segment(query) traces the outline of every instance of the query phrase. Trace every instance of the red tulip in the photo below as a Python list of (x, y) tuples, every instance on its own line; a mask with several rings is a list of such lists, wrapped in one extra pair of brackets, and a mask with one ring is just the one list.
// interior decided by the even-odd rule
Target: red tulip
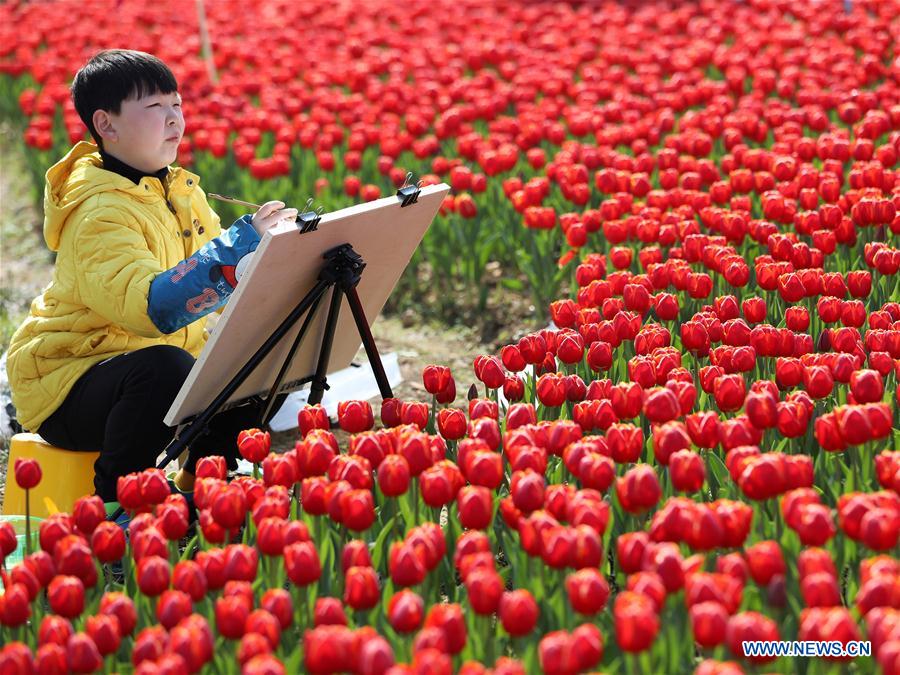
[(96, 645), (89, 635), (79, 632), (70, 637), (66, 647), (68, 668), (75, 673), (91, 673), (96, 671), (102, 666), (102, 657)]
[(387, 428), (392, 428), (400, 425), (400, 415), (401, 401), (394, 398), (389, 398), (382, 401), (380, 414), (383, 425)]
[(438, 411), (436, 418), (439, 432), (446, 440), (458, 440), (466, 435), (467, 422), (465, 414), (462, 410), (454, 408), (445, 408)]
[(705, 480), (706, 474), (705, 465), (700, 455), (692, 450), (686, 449), (673, 453), (669, 459), (669, 471), (673, 486), (677, 490), (685, 492), (696, 492), (701, 488)]
[(374, 569), (370, 567), (351, 567), (347, 572), (345, 578), (344, 603), (356, 610), (370, 609), (376, 605), (379, 599), (378, 578)]
[(227, 476), (227, 464), (224, 457), (220, 456), (206, 456), (198, 459), (197, 466), (195, 474), (196, 478), (214, 478), (224, 480)]
[(403, 589), (391, 597), (387, 607), (388, 619), (393, 629), (399, 633), (411, 633), (417, 630), (421, 626), (424, 616), (424, 603), (421, 597), (408, 589)]
[(183, 658), (189, 671), (196, 672), (212, 659), (213, 647), (213, 637), (210, 629), (205, 619), (197, 614), (192, 614), (170, 631), (170, 650)]
[(509, 634), (516, 637), (527, 635), (533, 631), (539, 615), (539, 608), (531, 593), (525, 589), (504, 592), (499, 602), (498, 615), (505, 631)]
[(23, 458), (21, 457), (16, 459), (14, 466), (14, 475), (17, 485), (22, 489), (27, 490), (36, 487), (39, 483), (42, 477), (42, 472), (39, 464), (37, 460), (30, 458)]
[(564, 630), (549, 632), (542, 638), (538, 646), (540, 663), (542, 671), (546, 673), (577, 673), (579, 669), (579, 662), (573, 647), (573, 641), (570, 635)]
[(361, 675), (377, 675), (388, 672), (394, 664), (394, 656), (393, 651), (389, 643), (383, 638), (379, 636), (374, 636), (363, 643), (360, 648), (358, 662), (358, 670)]
[(341, 494), (341, 523), (351, 530), (359, 532), (368, 529), (375, 520), (374, 503), (372, 492), (368, 490), (350, 490)]
[(546, 407), (559, 407), (565, 402), (566, 398), (565, 381), (563, 376), (557, 373), (545, 373), (538, 378), (536, 385), (536, 395), (541, 404)]
[(28, 590), (24, 584), (9, 582), (3, 595), (0, 595), (0, 625), (4, 626), (15, 627), (25, 624), (31, 615), (31, 610)]
[(763, 541), (748, 547), (745, 552), (751, 575), (756, 583), (763, 585), (767, 585), (776, 574), (785, 574), (785, 564), (779, 544), (774, 541)]
[[(39, 647), (35, 655), (34, 668), (37, 673), (48, 674), (48, 675), (57, 673), (61, 675), (69, 672), (67, 661), (67, 653), (65, 645), (53, 644), (48, 644)], [(12, 672), (27, 672), (28, 666), (20, 662)], [(0, 656), (4, 653), (0, 651)]]
[(225, 529), (238, 528), (245, 520), (247, 508), (247, 503), (244, 491), (237, 483), (231, 483), (224, 486), (218, 491), (213, 499), (211, 513), (216, 522)]
[(609, 596), (609, 588), (605, 578), (601, 575), (597, 569), (584, 568), (568, 576), (565, 583), (570, 603), (573, 609), (580, 614), (590, 616), (595, 614), (603, 609)]
[(358, 433), (372, 429), (374, 422), (374, 414), (369, 403), (365, 401), (352, 400), (348, 401), (342, 401), (338, 403), (338, 421), (341, 429), (349, 433)]
[(243, 458), (252, 463), (258, 464), (269, 455), (271, 444), (270, 436), (268, 432), (264, 432), (259, 429), (254, 428), (246, 430), (240, 432), (237, 441), (239, 451)]
[(616, 493), (623, 508), (630, 513), (639, 513), (652, 507), (658, 502), (661, 495), (661, 489), (655, 471), (648, 465), (637, 465), (616, 480)]
[(293, 624), (293, 603), (289, 592), (281, 588), (273, 588), (267, 590), (263, 595), (260, 605), (265, 610), (277, 619), (281, 630), (285, 630)]
[(426, 391), (430, 394), (435, 395), (445, 389), (448, 385), (452, 377), (450, 369), (446, 366), (432, 365), (426, 365), (422, 372), (423, 381)]
[(575, 629), (571, 634), (571, 645), (580, 670), (588, 670), (597, 665), (603, 656), (603, 638), (600, 629), (591, 623), (585, 623)]
[(653, 602), (646, 596), (630, 591), (623, 591), (616, 596), (613, 611), (616, 639), (619, 646), (623, 651), (634, 653), (643, 651), (649, 648), (655, 639), (660, 627), (660, 623)]
[(420, 430), (424, 430), (427, 426), (429, 422), (429, 406), (423, 402), (405, 401), (401, 404), (400, 415), (401, 424), (406, 425), (414, 425)]
[(537, 423), (536, 411), (532, 405), (527, 403), (512, 403), (507, 411), (506, 425), (506, 429), (510, 430)]
[(618, 463), (630, 463), (638, 461), (641, 455), (644, 440), (641, 428), (630, 424), (613, 424), (608, 428), (606, 436), (613, 460)]
[(850, 390), (857, 403), (867, 403), (881, 401), (884, 391), (883, 381), (881, 376), (876, 370), (861, 369), (863, 370), (854, 371), (850, 379)]
[(244, 635), (246, 622), (251, 609), (243, 598), (236, 596), (218, 597), (215, 602), (215, 614), (217, 630), (222, 636), (231, 639), (238, 639)]
[(675, 395), (670, 389), (663, 387), (654, 387), (646, 393), (643, 405), (643, 411), (648, 420), (655, 424), (660, 424), (676, 419), (680, 414), (680, 406)]
[(170, 568), (168, 560), (157, 556), (150, 556), (140, 560), (137, 567), (137, 581), (141, 592), (148, 596), (154, 597), (159, 595), (169, 586), (170, 578)]
[(644, 531), (639, 532), (627, 532), (618, 536), (616, 543), (616, 558), (621, 568), (627, 575), (638, 571), (641, 567), (645, 550), (649, 542), (649, 537)]
[(91, 546), (94, 554), (100, 562), (107, 563), (119, 560), (125, 555), (126, 543), (124, 531), (117, 525), (110, 521), (103, 521), (96, 526), (91, 536)]
[(463, 616), (462, 608), (457, 604), (451, 603), (433, 604), (426, 617), (425, 628), (437, 628), (443, 633), (448, 651), (452, 654), (458, 654), (465, 646), (467, 639), (466, 625)]
[(289, 488), (293, 486), (298, 479), (296, 467), (292, 455), (271, 453), (262, 461), (263, 475), (263, 480), (266, 486), (279, 485)]
[(80, 615), (84, 608), (84, 600), (85, 590), (84, 585), (80, 579), (73, 576), (61, 575), (54, 578), (47, 589), (49, 604), (54, 613), (66, 618), (74, 618)]
[(476, 358), (474, 370), (477, 378), (480, 381), (489, 389), (497, 389), (503, 385), (505, 380), (505, 375), (501, 360), (495, 356), (487, 357), (482, 356)]
[(389, 555), (389, 570), (391, 578), (395, 585), (404, 587), (417, 585), (424, 580), (426, 573), (424, 562), (414, 548), (406, 542), (395, 542), (391, 544)]
[(828, 572), (816, 572), (801, 577), (800, 588), (804, 603), (809, 607), (824, 607), (837, 606), (841, 604), (840, 592), (836, 577)]
[(397, 454), (401, 455), (408, 463), (411, 476), (418, 476), (427, 468), (433, 464), (433, 457), (428, 436), (426, 434), (414, 431), (401, 433), (398, 439), (397, 450)]
[[(101, 656), (105, 656), (116, 652), (121, 642), (121, 637), (118, 619), (113, 615), (100, 614), (100, 615), (91, 616), (87, 618), (85, 625), (87, 635), (93, 640)], [(188, 598), (188, 610), (190, 607), (190, 602)]]
[(507, 376), (504, 382), (503, 391), (504, 396), (508, 401), (513, 402), (521, 401), (524, 397), (524, 382), (522, 378), (517, 376)]
[(734, 374), (732, 375), (723, 375), (717, 378), (714, 383), (714, 395), (718, 408), (725, 412), (730, 412), (738, 410), (743, 406), (746, 392), (745, 382), (740, 375)]
[(338, 598), (328, 597), (317, 598), (314, 610), (314, 626), (329, 625), (347, 625), (347, 618), (342, 603)]
[(49, 614), (44, 617), (41, 622), (38, 633), (38, 645), (43, 645), (51, 643), (63, 646), (67, 644), (68, 639), (74, 632), (71, 622), (60, 616)]
[(168, 648), (169, 637), (167, 631), (161, 626), (155, 625), (144, 629), (139, 633), (135, 641), (131, 656), (132, 663), (136, 666), (145, 661), (154, 661), (162, 656)]
[(896, 548), (900, 534), (900, 509), (895, 504), (894, 508), (872, 508), (861, 518), (860, 527), (861, 541), (870, 549), (878, 551)]
[(516, 507), (526, 514), (543, 506), (545, 481), (543, 475), (533, 471), (514, 471), (510, 484), (510, 492)]
[(241, 639), (238, 646), (237, 657), (239, 663), (243, 665), (248, 663), (255, 658), (261, 656), (265, 656), (271, 654), (271, 648), (267, 638), (257, 633), (245, 633)]
[(731, 652), (737, 656), (748, 658), (751, 662), (758, 663), (774, 660), (775, 656), (753, 656), (745, 655), (742, 644), (747, 641), (760, 640), (772, 640), (777, 641), (779, 637), (777, 626), (774, 621), (756, 612), (748, 611), (733, 615), (729, 620), (726, 631), (726, 642)]
[(742, 301), (742, 311), (746, 320), (750, 323), (759, 323), (765, 320), (766, 316), (766, 302), (764, 298), (756, 297), (747, 298)]
[(520, 372), (525, 370), (527, 364), (519, 348), (515, 345), (507, 345), (501, 348), (501, 360), (505, 368), (511, 372)]
[(301, 409), (298, 413), (298, 425), (301, 438), (305, 438), (310, 431), (317, 429), (330, 430), (330, 423), (326, 409), (320, 404), (308, 406)]
[(377, 469), (377, 478), (379, 487), (384, 495), (390, 497), (395, 497), (404, 494), (408, 489), (410, 478), (409, 464), (402, 455), (388, 455)]
[(344, 575), (350, 567), (357, 566), (372, 566), (371, 558), (369, 552), (368, 545), (362, 540), (349, 540), (344, 546), (341, 557), (341, 570)]
[(131, 635), (137, 623), (137, 613), (134, 603), (130, 598), (119, 592), (107, 592), (101, 599), (99, 608), (99, 612), (103, 614), (108, 614), (117, 618), (119, 631), (121, 636)]
[(708, 601), (692, 605), (689, 610), (692, 631), (695, 641), (704, 648), (713, 648), (723, 643), (726, 638), (726, 632), (729, 616), (725, 608), (720, 602)]
[(248, 615), (245, 627), (246, 633), (256, 633), (264, 636), (268, 642), (271, 649), (275, 649), (278, 645), (281, 637), (281, 624), (275, 616), (265, 609), (258, 609), (253, 611)]
[(447, 466), (435, 465), (422, 472), (419, 478), (420, 493), (424, 502), (433, 508), (439, 508), (455, 499), (460, 486), (459, 482), (454, 478), (454, 474), (447, 470)]
[(464, 579), (470, 605), (477, 614), (489, 615), (497, 611), (504, 589), (503, 580), (495, 570), (487, 568), (475, 568)]
[(311, 541), (303, 541), (286, 546), (284, 550), (284, 562), (286, 573), (291, 582), (300, 586), (306, 586), (318, 580), (321, 574), (321, 565), (316, 548)]
[(134, 511), (139, 509), (144, 506), (144, 501), (141, 493), (140, 476), (137, 472), (117, 477), (117, 499), (122, 507), (127, 511)]
[(493, 515), (492, 504), (492, 491), (486, 487), (471, 485), (461, 489), (457, 495), (457, 505), (460, 522), (466, 529), (486, 529), (490, 524)]
[(672, 453), (689, 448), (691, 443), (688, 433), (684, 424), (676, 421), (672, 421), (653, 427), (653, 447), (654, 455), (659, 463), (664, 466), (669, 465), (669, 459)]

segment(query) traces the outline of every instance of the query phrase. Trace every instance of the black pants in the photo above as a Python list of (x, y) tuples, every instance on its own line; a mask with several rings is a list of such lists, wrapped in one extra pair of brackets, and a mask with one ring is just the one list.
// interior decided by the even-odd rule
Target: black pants
[[(105, 501), (116, 501), (117, 477), (155, 466), (158, 456), (173, 438), (176, 429), (163, 424), (163, 419), (196, 360), (184, 349), (163, 345), (159, 345), (121, 355), (95, 365), (78, 380), (60, 407), (41, 424), (38, 433), (52, 445), (75, 451), (101, 451), (95, 465), (95, 491)], [(236, 468), (238, 454), (236, 440), (240, 431), (260, 426), (263, 407), (257, 402), (222, 411), (211, 419), (208, 431), (190, 446), (185, 470), (194, 473), (198, 458), (211, 455), (223, 455), (231, 469)], [(286, 395), (276, 398), (274, 411), (280, 407)]]

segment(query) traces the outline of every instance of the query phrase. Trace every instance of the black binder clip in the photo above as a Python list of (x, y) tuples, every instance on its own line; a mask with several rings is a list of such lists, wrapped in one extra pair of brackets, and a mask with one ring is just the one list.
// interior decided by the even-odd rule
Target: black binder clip
[(410, 184), (409, 182), (412, 178), (412, 172), (409, 172), (406, 176), (403, 184), (397, 192), (396, 195), (402, 199), (401, 208), (405, 207), (417, 202), (418, 197), (421, 191), (421, 180), (414, 184)]
[(320, 207), (314, 211), (311, 208), (313, 202), (313, 198), (309, 198), (303, 211), (299, 213), (296, 219), (296, 223), (300, 233), (305, 233), (315, 231), (321, 219), (324, 207)]

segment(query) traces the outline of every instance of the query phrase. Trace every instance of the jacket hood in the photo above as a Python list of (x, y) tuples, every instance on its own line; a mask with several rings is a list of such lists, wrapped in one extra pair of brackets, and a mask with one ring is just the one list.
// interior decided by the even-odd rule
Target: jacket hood
[[(114, 191), (128, 193), (130, 197), (142, 201), (155, 198), (142, 188), (123, 176), (103, 169), (98, 147), (92, 143), (83, 141), (78, 143), (59, 161), (47, 171), (44, 196), (44, 209), (45, 217), (43, 230), (44, 238), (49, 248), (54, 251), (58, 251), (62, 231), (69, 217), (86, 199), (103, 192)], [(173, 173), (182, 173), (179, 169), (170, 167), (169, 179), (173, 178)]]

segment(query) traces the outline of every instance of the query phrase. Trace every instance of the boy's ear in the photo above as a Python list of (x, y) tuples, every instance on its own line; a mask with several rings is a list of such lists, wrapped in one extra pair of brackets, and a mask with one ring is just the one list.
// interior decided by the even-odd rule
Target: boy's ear
[(113, 124), (113, 120), (108, 112), (103, 110), (97, 110), (93, 112), (92, 120), (93, 124), (99, 136), (105, 141), (111, 141), (115, 142), (118, 138), (118, 134)]

